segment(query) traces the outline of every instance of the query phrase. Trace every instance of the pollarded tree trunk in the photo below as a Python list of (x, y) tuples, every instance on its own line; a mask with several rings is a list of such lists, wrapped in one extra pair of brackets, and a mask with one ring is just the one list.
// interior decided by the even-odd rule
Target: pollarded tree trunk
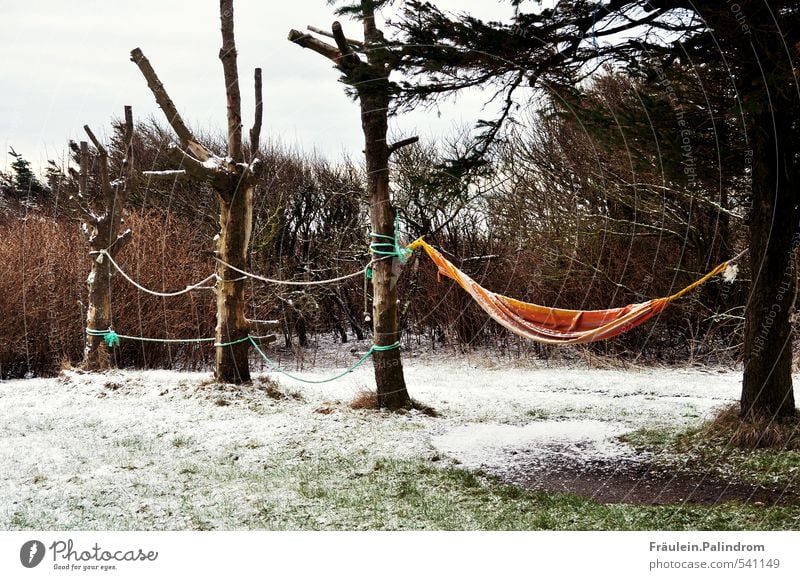
[[(103, 256), (96, 253), (108, 246), (107, 236), (96, 235), (89, 245), (91, 253), (92, 264), (91, 271), (87, 279), (88, 299), (86, 324), (88, 329), (101, 331), (110, 329), (111, 321), (110, 293), (111, 289), (111, 266), (109, 260)], [(110, 354), (103, 336), (91, 334), (87, 334), (84, 353), (83, 368), (90, 371), (104, 370), (110, 367)]]
[[(221, 344), (236, 343), (223, 347), (218, 347), (216, 351), (215, 377), (218, 381), (232, 383), (250, 382), (248, 354), (250, 345), (247, 339), (250, 332), (250, 323), (245, 317), (245, 282), (240, 274), (220, 263), (218, 270), (216, 343)], [(253, 203), (253, 185), (246, 183), (229, 195), (219, 195), (220, 211), (220, 236), (218, 242), (218, 256), (225, 262), (242, 270), (246, 269), (252, 225)]]
[[(222, 41), (219, 57), (222, 62), (227, 98), (228, 144), (228, 169), (234, 179), (229, 179), (230, 186), (222, 189), (216, 187), (220, 206), (220, 235), (217, 255), (224, 261), (241, 270), (246, 269), (252, 225), (253, 209), (253, 188), (250, 171), (240, 166), (244, 161), (242, 135), (241, 102), (234, 31), (233, 0), (220, 0), (220, 13)], [(217, 346), (215, 376), (220, 382), (237, 383), (250, 382), (248, 354), (249, 350), (249, 326), (245, 316), (244, 280), (221, 263), (218, 269), (216, 341), (218, 345), (227, 343), (231, 346)], [(260, 71), (256, 71), (256, 98), (260, 98)], [(260, 130), (260, 116), (257, 112), (256, 128), (251, 134)]]
[(220, 261), (217, 268), (217, 311), (215, 373), (216, 380), (228, 383), (241, 383), (250, 381), (248, 353), (250, 345), (249, 336), (254, 323), (245, 318), (245, 283), (241, 273), (231, 268), (246, 270), (252, 226), (254, 187), (261, 165), (256, 158), (258, 149), (263, 112), (261, 97), (261, 69), (255, 69), (255, 111), (254, 124), (250, 132), (249, 164), (246, 162), (242, 138), (241, 100), (234, 33), (233, 0), (220, 0), (220, 13), (222, 45), (219, 55), (223, 68), (227, 102), (228, 149), (226, 158), (215, 155), (199, 142), (186, 125), (148, 60), (138, 47), (131, 52), (131, 58), (139, 67), (156, 99), (180, 141), (181, 147), (169, 147), (168, 153), (180, 168), (169, 172), (150, 172), (151, 177), (172, 179), (183, 177), (202, 183), (210, 183), (217, 195), (220, 206), (220, 228), (216, 256)]
[(745, 344), (745, 362), (741, 401), (741, 413), (743, 417), (770, 417), (791, 416), (795, 414), (792, 378), (792, 339), (791, 316), (794, 310), (796, 295), (795, 251), (799, 242), (797, 201), (789, 175), (794, 173), (791, 142), (791, 121), (778, 110), (767, 111), (753, 121), (753, 205), (749, 223), (751, 268), (753, 277), (751, 292), (746, 311)]
[(131, 235), (130, 229), (120, 233), (123, 217), (123, 211), (131, 188), (132, 178), (133, 150), (132, 146), (133, 132), (132, 108), (126, 105), (124, 130), (125, 156), (122, 162), (121, 175), (112, 182), (109, 176), (108, 153), (87, 125), (83, 127), (95, 146), (99, 169), (98, 179), (101, 191), (97, 196), (101, 201), (99, 210), (94, 212), (87, 187), (89, 161), (88, 142), (81, 142), (79, 152), (80, 169), (78, 197), (71, 200), (83, 214), (82, 229), (89, 245), (92, 262), (91, 271), (87, 281), (88, 296), (87, 317), (87, 330), (98, 331), (93, 333), (87, 332), (84, 354), (83, 367), (88, 370), (104, 370), (110, 366), (110, 352), (102, 334), (97, 334), (111, 329), (111, 290), (112, 268), (109, 257), (115, 257), (129, 240)]

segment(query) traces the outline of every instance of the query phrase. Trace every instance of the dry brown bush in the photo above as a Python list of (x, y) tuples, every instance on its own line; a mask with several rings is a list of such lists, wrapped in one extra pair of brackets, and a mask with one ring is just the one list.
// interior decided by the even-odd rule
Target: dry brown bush
[[(64, 218), (57, 220), (34, 215), (0, 223), (0, 261), (3, 265), (3, 274), (0, 278), (0, 378), (52, 375), (67, 361), (76, 364), (82, 358), (85, 316), (85, 279), (89, 270), (87, 250), (76, 222)], [(177, 219), (165, 212), (133, 212), (125, 224), (134, 231), (134, 239), (119, 256), (120, 265), (136, 280), (146, 287), (158, 290), (177, 290), (206, 277), (214, 267), (205, 253), (204, 241), (191, 224)], [(213, 337), (214, 303), (211, 292), (202, 290), (173, 298), (157, 298), (139, 291), (118, 275), (113, 280), (112, 310), (115, 330), (120, 334), (159, 338)], [(207, 345), (170, 345), (124, 340), (116, 353), (117, 363), (126, 366), (196, 368), (210, 361), (211, 347)]]
[(350, 408), (357, 410), (376, 410), (380, 408), (376, 391), (364, 389), (359, 391), (349, 404)]
[(32, 215), (23, 219), (0, 223), (0, 263), (3, 267), (0, 279), (0, 378), (48, 374), (56, 370), (61, 359), (77, 360), (82, 351), (82, 326), (85, 318), (82, 303), (84, 291), (83, 282), (89, 267), (82, 274), (77, 262), (83, 251), (83, 241), (77, 228)]

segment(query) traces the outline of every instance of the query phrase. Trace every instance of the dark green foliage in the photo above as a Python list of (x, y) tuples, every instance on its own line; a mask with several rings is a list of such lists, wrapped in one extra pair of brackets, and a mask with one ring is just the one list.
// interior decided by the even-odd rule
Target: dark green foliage
[[(734, 4), (712, 0), (683, 1), (611, 0), (602, 4), (585, 0), (560, 0), (554, 9), (543, 9), (538, 2), (530, 12), (521, 2), (513, 18), (507, 23), (486, 23), (464, 14), (447, 15), (429, 2), (408, 1), (396, 26), (404, 42), (403, 71), (411, 77), (404, 86), (407, 105), (429, 104), (470, 87), (493, 85), (505, 104), (499, 116), (475, 136), (476, 152), (485, 151), (501, 134), (501, 127), (511, 121), (521, 85), (546, 88), (549, 92), (573, 91), (605, 63), (643, 71), (646, 85), (663, 78), (666, 86), (643, 99), (661, 120), (676, 113), (672, 95), (686, 100), (689, 115), (699, 111), (708, 122), (672, 129), (666, 137), (665, 173), (674, 178), (681, 164), (694, 189), (710, 177), (716, 165), (729, 176), (720, 180), (723, 189), (737, 187), (736, 196), (747, 201), (747, 246), (753, 280), (745, 315), (744, 372), (741, 407), (742, 415), (790, 416), (795, 414), (791, 373), (791, 310), (778, 304), (785, 298), (793, 304), (795, 296), (794, 284), (786, 284), (790, 292), (780, 290), (794, 275), (794, 238), (800, 223), (800, 200), (795, 191), (800, 175), (798, 131), (800, 103), (796, 62), (800, 54), (800, 6), (792, 1), (743, 0)], [(670, 85), (687, 79), (700, 81), (701, 92), (686, 86), (672, 92)], [(687, 143), (693, 160), (691, 165), (679, 157)], [(747, 164), (729, 172), (737, 158)], [(704, 84), (710, 84), (713, 97), (707, 100)], [(636, 162), (648, 161), (637, 154)], [(611, 128), (599, 126), (607, 134)]]
[(47, 194), (48, 190), (38, 179), (31, 168), (31, 163), (11, 147), (9, 153), (14, 159), (11, 165), (12, 172), (9, 193), (17, 199), (26, 199), (31, 200), (43, 197)]

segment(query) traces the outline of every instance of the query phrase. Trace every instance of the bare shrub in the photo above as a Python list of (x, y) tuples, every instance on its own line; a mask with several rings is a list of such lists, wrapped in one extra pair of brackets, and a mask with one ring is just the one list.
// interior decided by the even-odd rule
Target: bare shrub
[(66, 359), (77, 361), (82, 353), (84, 314), (82, 302), (84, 293), (84, 280), (88, 267), (82, 272), (76, 265), (83, 250), (83, 241), (77, 229), (36, 215), (0, 224), (0, 262), (3, 266), (3, 274), (0, 278), (0, 378), (20, 377), (28, 374), (37, 375), (51, 374), (58, 369), (60, 361)]
[(359, 391), (349, 404), (351, 409), (360, 410), (379, 410), (378, 393), (372, 390), (364, 389)]
[[(4, 264), (4, 274), (0, 279), (0, 378), (53, 375), (66, 363), (76, 364), (82, 359), (85, 327), (85, 278), (89, 270), (89, 257), (76, 223), (64, 218), (58, 220), (30, 214), (26, 219), (11, 220), (0, 223), (0, 263)], [(191, 224), (163, 212), (134, 212), (126, 221), (134, 232), (134, 240), (119, 257), (120, 265), (145, 287), (159, 290), (176, 290), (205, 277), (213, 268), (211, 261), (203, 255), (203, 246)], [(158, 338), (192, 338), (213, 336), (214, 314), (212, 294), (208, 291), (197, 291), (178, 298), (157, 298), (139, 291), (118, 275), (113, 278), (112, 308), (114, 328), (119, 334)], [(115, 353), (118, 364), (145, 367), (197, 368), (206, 364), (212, 354), (210, 345), (171, 345), (124, 340)]]

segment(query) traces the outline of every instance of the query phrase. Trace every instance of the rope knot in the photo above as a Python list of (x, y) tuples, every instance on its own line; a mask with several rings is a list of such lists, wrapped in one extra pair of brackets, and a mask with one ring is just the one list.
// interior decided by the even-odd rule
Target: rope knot
[(113, 330), (109, 330), (103, 337), (105, 341), (109, 348), (113, 348), (115, 345), (118, 346), (120, 345), (120, 338), (118, 334)]

